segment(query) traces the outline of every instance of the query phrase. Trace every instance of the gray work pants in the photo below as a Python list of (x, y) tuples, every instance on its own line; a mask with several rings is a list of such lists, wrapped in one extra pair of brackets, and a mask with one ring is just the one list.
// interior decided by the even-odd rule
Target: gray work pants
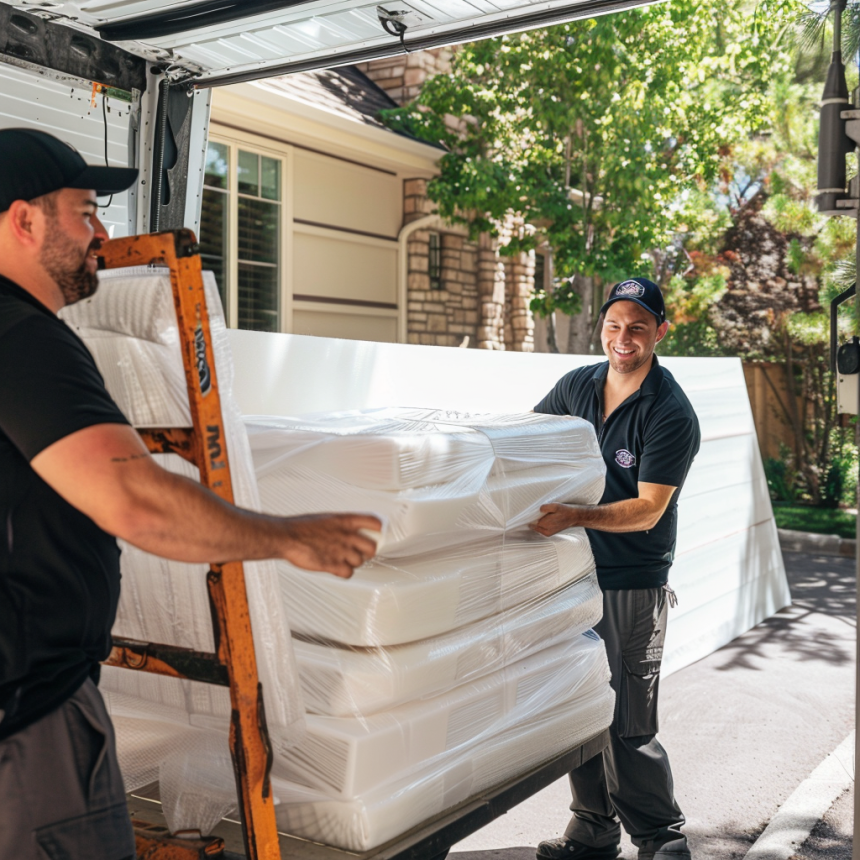
[(63, 705), (36, 722), (0, 742), (0, 860), (123, 860), (135, 857), (135, 846), (122, 778), (117, 761), (113, 728), (101, 696), (92, 681), (87, 680)]
[(605, 642), (616, 697), (615, 716), (610, 732), (610, 743), (604, 752), (570, 773), (573, 815), (565, 832), (566, 837), (592, 847), (612, 846), (620, 842), (620, 821), (636, 846), (650, 852), (663, 845), (674, 850), (686, 850), (686, 841), (680, 829), (686, 821), (675, 800), (672, 774), (666, 751), (657, 740), (657, 696), (668, 608), (667, 593), (661, 588), (604, 591), (604, 616), (595, 629)]

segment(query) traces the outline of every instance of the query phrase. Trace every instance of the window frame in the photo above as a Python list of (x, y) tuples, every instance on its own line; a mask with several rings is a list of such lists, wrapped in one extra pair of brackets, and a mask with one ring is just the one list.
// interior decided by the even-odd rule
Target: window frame
[(239, 209), (238, 166), (239, 150), (280, 160), (280, 192), (279, 255), (277, 332), (288, 332), (292, 330), (293, 315), (292, 284), (293, 256), (292, 240), (293, 226), (293, 147), (259, 138), (253, 134), (231, 129), (223, 130), (214, 122), (205, 145), (211, 142), (227, 146), (229, 150), (227, 190), (222, 192), (228, 196), (227, 219), (227, 252), (225, 266), (227, 277), (227, 303), (224, 309), (227, 327), (238, 328), (238, 293), (239, 263), (238, 251)]

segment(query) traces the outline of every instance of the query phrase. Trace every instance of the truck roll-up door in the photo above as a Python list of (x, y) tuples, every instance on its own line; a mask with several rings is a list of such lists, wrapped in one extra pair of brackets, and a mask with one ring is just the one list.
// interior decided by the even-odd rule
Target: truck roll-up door
[[(135, 133), (141, 98), (118, 90), (111, 93), (93, 92), (92, 83), (44, 70), (40, 72), (0, 62), (0, 128), (28, 127), (42, 129), (73, 145), (88, 163), (103, 164), (107, 160), (111, 166), (136, 166)], [(99, 216), (112, 236), (119, 237), (134, 233), (136, 224), (136, 187), (113, 197), (109, 209), (100, 209)], [(104, 205), (109, 201), (100, 199), (99, 203)]]
[[(153, 63), (168, 65), (173, 78), (192, 80), (197, 87), (218, 86), (295, 72), (362, 62), (402, 53), (464, 42), (649, 5), (660, 0), (381, 0), (188, 0), (167, 4), (160, 0), (66, 0), (57, 10), (62, 18)], [(29, 3), (16, 3), (27, 10), (36, 11)]]

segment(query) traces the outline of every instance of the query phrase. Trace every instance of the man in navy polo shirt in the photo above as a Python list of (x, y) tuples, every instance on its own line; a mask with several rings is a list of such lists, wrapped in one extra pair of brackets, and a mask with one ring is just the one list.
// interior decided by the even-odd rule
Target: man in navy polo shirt
[(604, 306), (601, 340), (608, 362), (579, 368), (565, 375), (535, 408), (535, 412), (582, 417), (594, 424), (607, 469), (605, 492), (599, 506), (545, 505), (534, 529), (547, 537), (577, 525), (587, 528), (604, 597), (604, 615), (596, 629), (605, 641), (617, 701), (608, 749), (570, 774), (573, 814), (563, 837), (542, 842), (537, 849), (538, 860), (615, 860), (620, 850), (620, 824), (629, 832), (642, 860), (684, 860), (691, 856), (681, 828), (686, 821), (675, 800), (672, 774), (666, 752), (657, 739), (657, 695), (668, 607), (674, 595), (667, 583), (676, 543), (678, 497), (700, 443), (699, 422), (685, 394), (652, 352), (668, 329), (662, 295), (656, 284), (641, 277), (616, 284)]

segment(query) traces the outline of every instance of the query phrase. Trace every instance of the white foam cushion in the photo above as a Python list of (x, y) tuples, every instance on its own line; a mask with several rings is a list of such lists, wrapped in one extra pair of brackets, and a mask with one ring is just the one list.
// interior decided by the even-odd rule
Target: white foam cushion
[(354, 798), (420, 767), (443, 766), (451, 754), (511, 725), (520, 724), (555, 705), (573, 699), (598, 676), (603, 684), (607, 683), (605, 649), (600, 638), (579, 634), (566, 641), (542, 650), (503, 669), (429, 699), (407, 703), (390, 710), (356, 718), (308, 715), (308, 734), (303, 742), (276, 759), (273, 774), (343, 799)]
[(599, 460), (595, 437), (588, 423), (572, 417), (534, 414), (500, 415), (471, 415), (454, 412), (401, 407), (290, 418), (246, 416), (245, 421), (252, 444), (258, 477), (278, 468), (308, 469), (367, 489), (400, 490), (452, 482), (476, 471), (486, 478), (493, 463), (499, 463), (505, 472), (552, 463), (581, 468), (583, 462)]
[(522, 527), (540, 517), (540, 506), (551, 501), (595, 504), (603, 493), (603, 475), (584, 465), (579, 471), (563, 465), (545, 465), (513, 472), (503, 476), (494, 468), (488, 476), (467, 476), (451, 483), (397, 492), (372, 491), (352, 485), (330, 476), (303, 469), (281, 469), (258, 476), (263, 510), (280, 515), (293, 515), (342, 511), (363, 511), (375, 513), (383, 518), (385, 525), (379, 547), (379, 554), (389, 557), (410, 556), (472, 541), (481, 536), (501, 535), (508, 531)]
[(594, 572), (546, 596), (446, 634), (412, 643), (384, 648), (346, 648), (307, 641), (294, 641), (305, 703), (309, 712), (331, 716), (369, 715), (414, 700), (421, 699), (488, 674), (596, 624), (602, 616), (602, 595)]
[(533, 712), (449, 753), (375, 789), (351, 799), (339, 799), (275, 775), (272, 781), (273, 793), (279, 802), (276, 809), (279, 826), (284, 832), (358, 852), (374, 848), (451, 807), (485, 790), (526, 772), (537, 765), (588, 740), (611, 724), (614, 707), (614, 695), (608, 684), (608, 667), (603, 663), (594, 666), (589, 677), (565, 700)]
[(605, 467), (592, 426), (577, 418), (535, 415), (474, 415), (426, 410), (395, 408), (364, 413), (356, 412), (306, 420), (279, 418), (246, 420), (264, 510), (280, 515), (354, 510), (374, 512), (386, 521), (378, 552), (389, 557), (413, 555), (519, 528), (538, 518), (540, 506), (548, 502), (596, 504), (603, 494)]
[(304, 635), (362, 647), (386, 646), (412, 642), (441, 634), (547, 594), (594, 571), (594, 562), (587, 536), (583, 529), (575, 529), (548, 539), (527, 530), (402, 559), (377, 558), (358, 569), (349, 581), (302, 571), (284, 562), (277, 563), (284, 604), (292, 629)]

